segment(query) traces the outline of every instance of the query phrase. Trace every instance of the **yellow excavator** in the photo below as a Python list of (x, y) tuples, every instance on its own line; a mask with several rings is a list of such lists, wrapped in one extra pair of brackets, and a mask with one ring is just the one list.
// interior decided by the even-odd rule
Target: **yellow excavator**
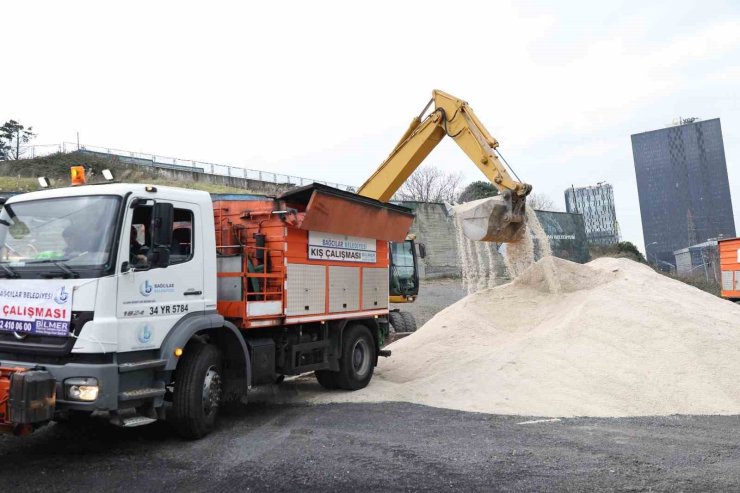
[[(388, 157), (360, 188), (357, 194), (385, 202), (390, 200), (402, 185), (445, 136), (450, 136), (499, 191), (498, 196), (469, 203), (457, 211), (465, 235), (474, 241), (511, 242), (520, 239), (524, 233), (526, 196), (531, 192), (531, 185), (515, 180), (504, 165), (497, 150), (498, 142), (480, 122), (467, 102), (439, 90), (434, 90), (431, 99), (418, 116), (414, 118), (409, 127)], [(413, 235), (409, 235), (404, 243), (391, 243), (390, 303), (412, 303), (418, 295), (419, 286), (417, 254)], [(417, 326), (410, 313), (393, 310), (391, 314), (391, 323), (397, 331), (413, 331)], [(424, 246), (419, 244), (419, 256), (424, 257)], [(425, 117), (426, 112), (433, 104), (435, 109)]]

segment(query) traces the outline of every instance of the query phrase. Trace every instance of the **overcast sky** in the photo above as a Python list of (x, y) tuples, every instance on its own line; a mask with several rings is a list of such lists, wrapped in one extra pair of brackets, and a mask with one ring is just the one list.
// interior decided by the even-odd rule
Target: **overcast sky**
[[(737, 96), (740, 79), (740, 1), (611, 2), (385, 1), (362, 2), (343, 1), (213, 2), (13, 2), (3, 6), (4, 62), (0, 79), (0, 121), (12, 118), (34, 126), (39, 144), (73, 141), (78, 130), (83, 143), (274, 171), (355, 185), (361, 184), (383, 160), (436, 87), (468, 101), (501, 145), (501, 150), (520, 177), (564, 209), (563, 189), (606, 181), (614, 184), (617, 213), (623, 238), (643, 246), (630, 134), (666, 126), (678, 117), (721, 118), (731, 189), (740, 185), (740, 107)], [(484, 178), (449, 138), (426, 161), (450, 171), (463, 170), (467, 182)], [(735, 217), (740, 211), (740, 197), (735, 196)]]

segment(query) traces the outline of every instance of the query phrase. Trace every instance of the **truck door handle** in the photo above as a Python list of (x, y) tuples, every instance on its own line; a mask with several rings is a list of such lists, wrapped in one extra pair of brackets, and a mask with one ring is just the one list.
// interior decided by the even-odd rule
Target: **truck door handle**
[(201, 295), (202, 293), (202, 291), (187, 291), (183, 293), (185, 296), (192, 295)]

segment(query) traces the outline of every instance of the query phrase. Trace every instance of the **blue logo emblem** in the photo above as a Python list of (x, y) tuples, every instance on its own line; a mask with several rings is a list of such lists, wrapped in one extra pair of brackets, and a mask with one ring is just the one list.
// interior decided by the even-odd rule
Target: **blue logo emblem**
[(150, 296), (153, 291), (153, 285), (147, 280), (145, 280), (141, 285), (139, 290), (140, 292), (143, 296)]
[(139, 342), (143, 344), (147, 343), (151, 340), (152, 336), (152, 331), (149, 325), (145, 323), (138, 331), (137, 338)]
[(56, 303), (61, 305), (66, 303), (69, 299), (69, 294), (66, 290), (64, 286), (62, 286), (59, 290), (54, 296), (54, 300)]

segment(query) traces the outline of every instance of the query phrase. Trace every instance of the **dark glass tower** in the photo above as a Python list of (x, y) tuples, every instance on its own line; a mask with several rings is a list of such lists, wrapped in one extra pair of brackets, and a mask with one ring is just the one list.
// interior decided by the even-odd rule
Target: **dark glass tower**
[(634, 162), (638, 188), (643, 234), (648, 259), (652, 264), (660, 261), (675, 264), (674, 251), (721, 236), (735, 237), (735, 228), (720, 121), (716, 119), (701, 121), (690, 119), (667, 128), (631, 135)]

